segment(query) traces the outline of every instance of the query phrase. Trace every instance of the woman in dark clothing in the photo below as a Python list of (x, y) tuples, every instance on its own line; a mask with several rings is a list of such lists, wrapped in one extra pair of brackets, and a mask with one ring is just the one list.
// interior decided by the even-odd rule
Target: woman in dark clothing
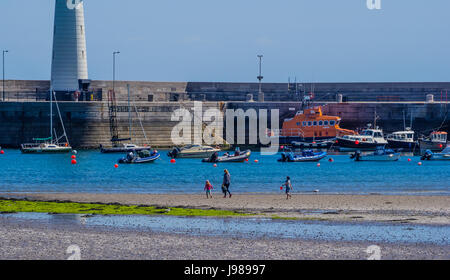
[(225, 169), (224, 172), (224, 176), (223, 180), (222, 189), (224, 193), (224, 198), (226, 198), (228, 192), (230, 199), (232, 196), (232, 195), (229, 189), (231, 182), (231, 177), (229, 171)]

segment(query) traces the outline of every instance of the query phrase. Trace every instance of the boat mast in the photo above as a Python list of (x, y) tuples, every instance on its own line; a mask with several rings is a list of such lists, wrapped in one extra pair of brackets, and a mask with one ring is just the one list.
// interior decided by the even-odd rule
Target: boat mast
[(50, 131), (51, 143), (53, 143), (53, 117), (52, 100), (53, 100), (52, 93), (53, 90), (51, 88), (49, 92), (50, 94)]
[(131, 112), (130, 95), (130, 85), (128, 84), (127, 83), (128, 100), (128, 107), (129, 123), (129, 138), (132, 139), (132, 125)]

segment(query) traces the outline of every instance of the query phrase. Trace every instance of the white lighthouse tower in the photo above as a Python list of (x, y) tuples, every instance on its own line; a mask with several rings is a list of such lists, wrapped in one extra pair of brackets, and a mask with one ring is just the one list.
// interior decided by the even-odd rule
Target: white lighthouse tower
[(55, 8), (54, 29), (51, 80), (51, 86), (54, 91), (59, 91), (72, 92), (80, 90), (80, 85), (79, 81), (88, 79), (87, 57), (86, 48), (84, 10), (83, 0), (56, 0)]

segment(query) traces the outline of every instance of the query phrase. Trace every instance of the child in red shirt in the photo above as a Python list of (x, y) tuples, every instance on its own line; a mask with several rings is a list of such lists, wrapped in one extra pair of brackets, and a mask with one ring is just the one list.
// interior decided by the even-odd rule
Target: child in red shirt
[(209, 181), (210, 180), (207, 180), (205, 185), (204, 190), (206, 191), (206, 195), (207, 199), (212, 198), (213, 198), (212, 193), (213, 186), (212, 185)]

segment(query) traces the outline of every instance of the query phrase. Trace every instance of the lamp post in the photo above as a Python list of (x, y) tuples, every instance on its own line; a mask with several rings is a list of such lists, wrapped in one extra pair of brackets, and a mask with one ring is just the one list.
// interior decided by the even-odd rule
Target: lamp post
[(258, 101), (260, 102), (264, 102), (264, 97), (262, 91), (262, 81), (264, 77), (262, 75), (262, 61), (263, 55), (259, 55), (257, 56), (259, 59), (259, 76), (256, 78), (259, 80), (259, 84)]
[(115, 95), (115, 63), (116, 55), (121, 53), (119, 51), (115, 51), (114, 53), (113, 51), (113, 92)]
[(3, 50), (2, 54), (3, 58), (2, 62), (3, 66), (3, 72), (2, 70), (3, 77), (2, 82), (3, 80), (2, 85), (2, 100), (5, 101), (5, 54), (9, 52), (8, 50)]

